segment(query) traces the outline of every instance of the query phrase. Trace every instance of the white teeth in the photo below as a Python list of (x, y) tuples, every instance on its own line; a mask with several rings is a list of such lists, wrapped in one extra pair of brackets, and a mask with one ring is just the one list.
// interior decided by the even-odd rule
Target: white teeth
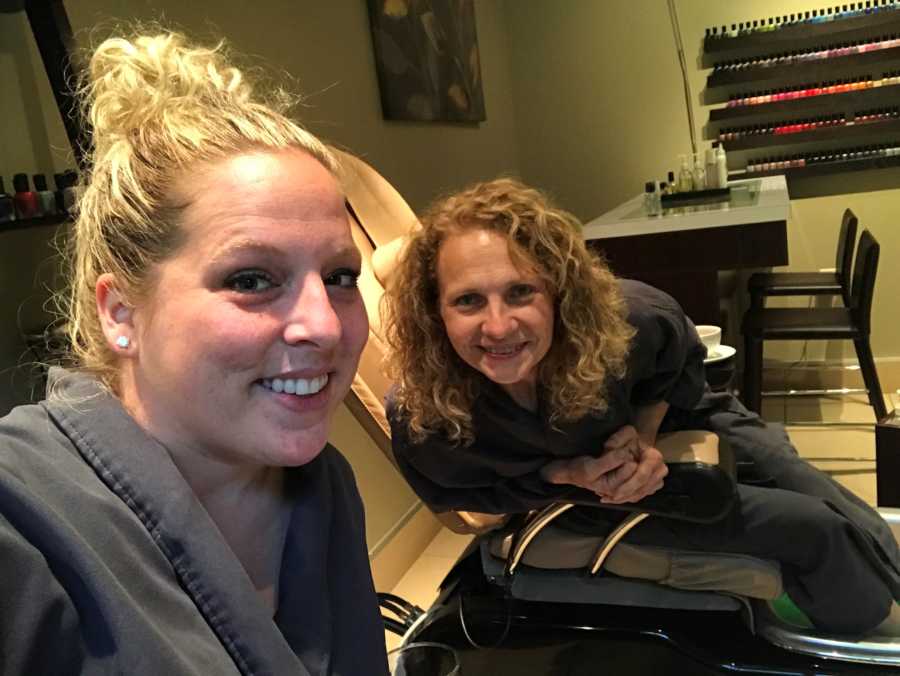
[(484, 347), (485, 351), (491, 354), (504, 355), (509, 355), (514, 353), (520, 349), (520, 344), (515, 346), (503, 347)]
[(262, 382), (263, 386), (277, 393), (295, 394), (301, 396), (315, 394), (322, 390), (328, 382), (329, 378), (328, 374), (324, 374), (320, 376), (312, 379), (289, 379), (275, 378), (270, 380), (265, 378)]

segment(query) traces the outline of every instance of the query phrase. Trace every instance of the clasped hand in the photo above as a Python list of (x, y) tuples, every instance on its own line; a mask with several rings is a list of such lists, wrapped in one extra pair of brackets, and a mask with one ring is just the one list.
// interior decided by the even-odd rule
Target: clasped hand
[(545, 481), (557, 484), (571, 484), (591, 491), (598, 495), (604, 504), (620, 504), (636, 502), (660, 489), (668, 472), (661, 453), (653, 446), (641, 440), (636, 429), (628, 424), (609, 437), (604, 446), (603, 453), (598, 457), (584, 455), (570, 459), (551, 461), (540, 470)]

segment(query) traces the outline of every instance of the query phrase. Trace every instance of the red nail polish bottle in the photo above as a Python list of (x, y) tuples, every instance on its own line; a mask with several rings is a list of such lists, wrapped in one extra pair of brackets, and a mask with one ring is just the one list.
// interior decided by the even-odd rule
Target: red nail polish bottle
[(36, 217), (40, 214), (38, 199), (35, 193), (30, 191), (28, 177), (25, 173), (21, 173), (14, 176), (13, 181), (15, 192), (14, 199), (17, 217), (19, 219), (27, 219)]

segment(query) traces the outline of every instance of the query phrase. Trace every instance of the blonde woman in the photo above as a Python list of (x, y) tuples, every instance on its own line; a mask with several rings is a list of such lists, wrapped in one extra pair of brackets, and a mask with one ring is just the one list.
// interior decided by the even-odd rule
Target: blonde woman
[(853, 494), (800, 459), (783, 430), (766, 424), (727, 393), (711, 393), (706, 385), (703, 367), (705, 351), (689, 319), (671, 297), (642, 283), (615, 279), (605, 264), (585, 249), (577, 221), (538, 192), (512, 179), (478, 184), (434, 204), (404, 250), (385, 297), (386, 336), (392, 351), (389, 366), (397, 385), (389, 409), (395, 456), (408, 482), (434, 511), (465, 510), (492, 513), (523, 512), (561, 499), (607, 507), (575, 508), (562, 517), (569, 528), (585, 532), (607, 532), (623, 515), (614, 507), (642, 500), (663, 488), (667, 470), (655, 445), (658, 433), (683, 429), (709, 429), (730, 440), (740, 462), (753, 462), (758, 485), (739, 484), (734, 508), (719, 522), (706, 526), (655, 519), (629, 533), (630, 541), (681, 548), (741, 553), (781, 561), (787, 595), (779, 607), (796, 604), (817, 628), (840, 632), (896, 631), (893, 600), (900, 592), (897, 544), (884, 521)]
[(50, 398), (40, 404), (16, 409), (0, 422), (0, 667), (3, 674), (115, 673), (154, 676), (161, 674), (386, 674), (384, 639), (366, 551), (363, 509), (348, 462), (327, 441), (331, 416), (349, 389), (367, 333), (367, 319), (356, 282), (360, 266), (332, 156), (320, 141), (258, 97), (218, 48), (202, 48), (169, 33), (103, 42), (92, 56), (84, 92), (93, 136), (92, 167), (72, 232), (71, 291), (67, 315), (76, 369), (51, 372)]

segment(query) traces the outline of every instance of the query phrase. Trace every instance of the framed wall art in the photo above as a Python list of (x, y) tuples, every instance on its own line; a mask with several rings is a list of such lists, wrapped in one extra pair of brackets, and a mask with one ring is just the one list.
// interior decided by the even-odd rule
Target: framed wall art
[(473, 0), (368, 0), (370, 19), (383, 114), (385, 119), (396, 120), (462, 122), (477, 122), (486, 120)]

